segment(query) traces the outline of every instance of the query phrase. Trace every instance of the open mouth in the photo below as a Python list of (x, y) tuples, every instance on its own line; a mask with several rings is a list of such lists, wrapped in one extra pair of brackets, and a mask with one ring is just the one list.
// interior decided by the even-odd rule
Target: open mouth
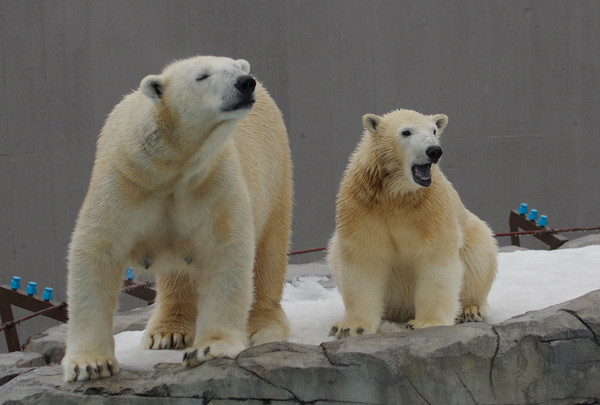
[(420, 165), (413, 165), (412, 170), (413, 178), (416, 183), (424, 187), (427, 187), (431, 185), (432, 181), (431, 167), (431, 163)]

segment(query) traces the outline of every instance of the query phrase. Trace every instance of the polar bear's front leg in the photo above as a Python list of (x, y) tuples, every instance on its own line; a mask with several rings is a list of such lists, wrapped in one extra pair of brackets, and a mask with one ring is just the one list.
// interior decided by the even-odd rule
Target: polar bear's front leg
[(457, 257), (446, 264), (433, 263), (428, 264), (417, 270), (417, 274), (415, 286), (415, 318), (407, 323), (406, 327), (409, 329), (415, 329), (433, 326), (448, 325), (453, 325), (460, 307), (459, 298), (464, 270), (461, 261)]
[(113, 317), (117, 306), (123, 275), (116, 264), (110, 261), (105, 253), (92, 253), (75, 249), (70, 252), (68, 281), (69, 317), (65, 356), (62, 361), (65, 382), (91, 380), (110, 376), (119, 372), (119, 366), (114, 354), (114, 341), (112, 333)]
[(330, 259), (330, 263), (333, 268), (336, 282), (340, 290), (344, 302), (345, 312), (343, 320), (334, 324), (330, 330), (329, 335), (339, 338), (344, 338), (359, 335), (375, 333), (380, 326), (384, 309), (384, 304), (386, 281), (389, 274), (389, 267), (377, 260), (366, 260), (369, 264), (362, 262), (353, 263), (335, 256), (334, 250)]
[(186, 350), (183, 359), (183, 364), (189, 367), (194, 367), (211, 358), (220, 357), (234, 358), (248, 345), (247, 328), (248, 317), (252, 302), (252, 273), (254, 250), (246, 241), (246, 245), (240, 249), (224, 249), (218, 253), (220, 263), (206, 269), (195, 269), (203, 273), (198, 281), (199, 289), (198, 315), (194, 345)]

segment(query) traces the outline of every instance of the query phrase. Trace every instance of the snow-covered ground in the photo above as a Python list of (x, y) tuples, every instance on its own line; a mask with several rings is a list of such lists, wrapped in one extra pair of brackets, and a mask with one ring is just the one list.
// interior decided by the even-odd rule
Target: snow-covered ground
[[(497, 277), (489, 296), (489, 312), (486, 322), (497, 323), (528, 311), (542, 309), (580, 296), (595, 289), (600, 289), (600, 246), (596, 245), (575, 249), (563, 249), (551, 251), (530, 250), (499, 254), (499, 268)], [(326, 274), (323, 262), (301, 265), (290, 265), (290, 273), (294, 275), (286, 285), (283, 300), (283, 306), (288, 316), (291, 326), (291, 342), (317, 345), (322, 342), (333, 339), (327, 335), (331, 325), (342, 318), (344, 313), (344, 306), (340, 295), (332, 280)], [(147, 351), (139, 349), (142, 332), (124, 332), (115, 336), (116, 346), (116, 356), (123, 368), (149, 370), (158, 362), (179, 363), (182, 358), (182, 351)], [(388, 323), (382, 327), (383, 331), (397, 330), (399, 326)]]

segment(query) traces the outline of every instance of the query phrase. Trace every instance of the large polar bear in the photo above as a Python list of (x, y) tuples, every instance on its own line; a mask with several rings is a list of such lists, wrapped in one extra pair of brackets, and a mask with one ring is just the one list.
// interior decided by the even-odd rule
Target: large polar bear
[(78, 217), (68, 255), (69, 322), (66, 354), (62, 362), (66, 381), (93, 379), (116, 374), (119, 369), (114, 354), (112, 322), (126, 266), (133, 263), (157, 273), (157, 302), (141, 345), (150, 349), (188, 348), (183, 357), (184, 365), (195, 366), (212, 357), (237, 355), (248, 344), (288, 339), (289, 325), (280, 303), (286, 273), (292, 206), (292, 172), (287, 133), (279, 110), (265, 89), (248, 74), (250, 67), (247, 61), (218, 57), (195, 57), (171, 63), (161, 74), (144, 77), (138, 90), (126, 96), (109, 115), (99, 138), (95, 163), (88, 192)]
[(383, 319), (406, 323), (409, 329), (453, 324), (457, 317), (463, 321), (481, 321), (485, 314), (488, 293), (495, 277), (497, 265), (497, 244), (488, 226), (464, 207), (457, 193), (436, 164), (442, 155), (439, 138), (449, 119), (443, 114), (428, 116), (409, 110), (397, 110), (383, 116), (368, 114), (362, 118), (366, 130), (347, 167), (338, 196), (336, 230), (330, 243), (328, 259), (344, 301), (346, 313), (342, 321), (333, 326), (330, 333), (339, 338), (356, 335), (375, 333)]

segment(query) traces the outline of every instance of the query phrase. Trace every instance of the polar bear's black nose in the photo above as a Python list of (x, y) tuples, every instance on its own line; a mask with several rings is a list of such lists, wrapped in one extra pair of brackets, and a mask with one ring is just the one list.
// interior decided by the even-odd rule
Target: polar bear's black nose
[(437, 163), (441, 157), (443, 152), (441, 147), (436, 145), (437, 146), (431, 146), (427, 148), (426, 153), (428, 157), (432, 160), (432, 163)]
[(256, 84), (256, 82), (254, 78), (250, 75), (242, 75), (244, 76), (239, 76), (236, 81), (235, 86), (243, 95), (250, 95), (254, 91)]

